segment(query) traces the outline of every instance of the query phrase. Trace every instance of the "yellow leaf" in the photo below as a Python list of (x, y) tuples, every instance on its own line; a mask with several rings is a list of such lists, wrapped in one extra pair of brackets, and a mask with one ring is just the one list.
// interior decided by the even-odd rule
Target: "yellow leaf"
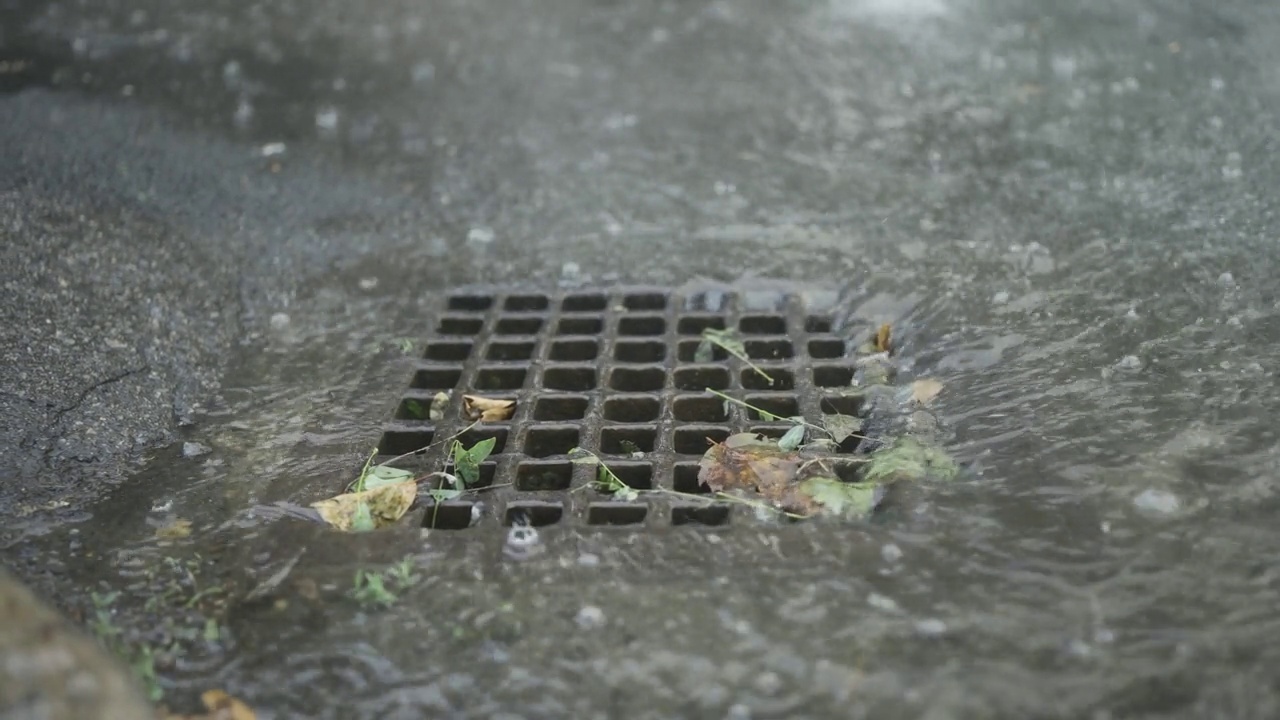
[(398, 521), (408, 510), (416, 498), (417, 484), (412, 480), (385, 485), (361, 492), (347, 493), (311, 504), (324, 520), (341, 531), (351, 531), (358, 511), (362, 504), (366, 506), (373, 521), (374, 528), (386, 527)]
[(165, 720), (256, 720), (256, 714), (247, 704), (223, 691), (214, 689), (205, 692), (200, 696), (207, 712), (197, 715), (181, 715), (164, 713)]
[(892, 351), (891, 330), (891, 326), (888, 322), (880, 325), (877, 331), (874, 342), (874, 348), (876, 352), (890, 353)]
[(943, 389), (943, 383), (937, 379), (929, 378), (925, 378), (914, 381), (911, 385), (911, 400), (922, 406), (927, 406), (938, 396)]
[(467, 420), (479, 420), (483, 422), (493, 422), (507, 420), (513, 415), (515, 409), (516, 401), (512, 400), (495, 399), (472, 395), (463, 395), (463, 413)]
[(156, 537), (160, 539), (181, 539), (189, 536), (192, 529), (192, 521), (185, 519), (178, 518), (157, 529), (155, 533)]

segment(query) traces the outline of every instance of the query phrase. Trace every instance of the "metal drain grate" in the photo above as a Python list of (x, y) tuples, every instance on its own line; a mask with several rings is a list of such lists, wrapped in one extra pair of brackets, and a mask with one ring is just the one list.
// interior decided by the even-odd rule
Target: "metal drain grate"
[[(710, 440), (721, 441), (734, 432), (751, 431), (778, 438), (791, 426), (786, 422), (765, 422), (753, 412), (705, 392), (710, 387), (776, 415), (815, 419), (824, 413), (856, 414), (859, 401), (848, 393), (854, 367), (842, 339), (834, 334), (830, 308), (809, 299), (811, 294), (775, 292), (674, 291), (647, 287), (559, 293), (459, 292), (446, 297), (411, 382), (381, 440), (379, 461), (428, 447), (410, 460), (422, 473), (445, 470), (449, 464), (447, 439), (457, 433), (464, 447), (494, 437), (494, 454), (482, 466), (478, 487), (498, 485), (472, 501), (450, 501), (427, 509), (424, 523), (452, 530), (497, 522), (508, 524), (520, 513), (534, 526), (565, 523), (605, 526), (724, 525), (733, 517), (750, 517), (750, 509), (659, 494), (643, 494), (635, 502), (619, 502), (591, 487), (596, 468), (571, 463), (566, 454), (577, 445), (595, 451), (624, 482), (639, 490), (661, 487), (685, 493), (706, 493), (698, 482), (699, 462)], [(701, 334), (707, 328), (738, 330), (749, 357), (775, 380), (773, 384), (717, 347), (712, 362), (694, 361)], [(469, 428), (460, 411), (463, 393), (517, 401), (512, 419)], [(418, 418), (439, 391), (451, 391), (450, 407), (438, 422)], [(850, 441), (840, 452), (857, 450)]]

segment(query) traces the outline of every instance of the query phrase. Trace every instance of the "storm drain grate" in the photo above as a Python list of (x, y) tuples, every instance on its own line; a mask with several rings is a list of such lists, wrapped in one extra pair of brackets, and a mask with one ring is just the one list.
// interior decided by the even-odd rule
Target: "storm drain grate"
[[(410, 383), (380, 441), (378, 461), (428, 448), (399, 464), (424, 473), (449, 470), (448, 439), (456, 434), (465, 447), (494, 438), (494, 454), (481, 466), (478, 486), (495, 488), (427, 508), (424, 523), (439, 528), (458, 529), (497, 522), (510, 525), (517, 516), (536, 526), (564, 523), (599, 526), (724, 525), (732, 518), (751, 518), (751, 508), (658, 494), (642, 494), (636, 501), (622, 502), (592, 487), (596, 468), (569, 462), (568, 451), (578, 446), (595, 451), (624, 482), (637, 489), (665, 488), (694, 495), (708, 492), (698, 481), (699, 461), (711, 441), (721, 441), (734, 432), (752, 431), (777, 439), (790, 427), (705, 392), (713, 388), (780, 417), (802, 415), (812, 420), (829, 413), (857, 414), (858, 401), (848, 393), (854, 366), (843, 339), (834, 332), (829, 293), (681, 291), (652, 287), (557, 293), (457, 292), (445, 297)], [(746, 364), (717, 348), (710, 362), (698, 362), (695, 355), (705, 329), (736, 329), (751, 360), (774, 379), (772, 385)], [(472, 426), (462, 415), (462, 394), (517, 401), (511, 419)], [(450, 405), (437, 422), (423, 416), (437, 392), (450, 392)], [(840, 452), (855, 452), (852, 442)]]

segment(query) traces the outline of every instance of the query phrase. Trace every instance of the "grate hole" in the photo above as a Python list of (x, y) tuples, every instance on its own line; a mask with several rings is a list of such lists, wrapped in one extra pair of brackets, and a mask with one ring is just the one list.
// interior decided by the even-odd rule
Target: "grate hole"
[(854, 396), (834, 395), (823, 396), (820, 402), (820, 408), (823, 413), (836, 413), (854, 416), (858, 416), (860, 411), (861, 403), (860, 398)]
[(616, 390), (631, 392), (649, 392), (662, 390), (666, 376), (662, 368), (631, 368), (619, 367), (612, 370), (610, 377), (610, 387)]
[(674, 466), (673, 475), (673, 489), (677, 492), (697, 494), (705, 494), (710, 492), (709, 488), (700, 482), (698, 478), (701, 469), (698, 463), (679, 463)]
[(701, 391), (707, 389), (722, 390), (728, 388), (730, 375), (727, 369), (722, 367), (692, 367), (675, 370), (674, 377), (675, 387), (680, 390), (692, 390)]
[(685, 308), (692, 311), (721, 312), (729, 305), (731, 295), (725, 292), (712, 290), (693, 294), (688, 296), (685, 301)]
[(688, 455), (703, 455), (713, 442), (723, 442), (729, 435), (728, 429), (720, 427), (684, 427), (676, 429), (674, 436), (674, 451), (679, 454)]
[(542, 502), (526, 501), (524, 502), (513, 502), (507, 505), (504, 517), (504, 524), (509, 526), (518, 523), (538, 527), (553, 525), (559, 522), (564, 514), (562, 504)]
[(449, 310), (472, 312), (479, 312), (487, 310), (493, 305), (493, 299), (491, 296), (479, 295), (458, 295), (450, 298), (448, 304)]
[(794, 375), (790, 370), (766, 367), (762, 368), (773, 381), (772, 385), (764, 376), (751, 369), (745, 369), (741, 371), (741, 380), (744, 387), (751, 390), (768, 390), (785, 391), (794, 389), (795, 385)]
[(571, 295), (564, 298), (561, 306), (563, 311), (568, 312), (597, 312), (604, 311), (607, 306), (607, 300), (606, 296), (598, 294), (585, 294), (581, 295)]
[(838, 339), (816, 339), (810, 341), (808, 346), (810, 358), (819, 359), (829, 359), (840, 358), (845, 355), (845, 345), (843, 341)]
[(598, 343), (594, 340), (566, 340), (564, 341), (557, 341), (552, 344), (550, 352), (550, 359), (556, 361), (585, 362), (595, 360), (599, 351)]
[(677, 333), (685, 335), (699, 335), (706, 329), (725, 329), (725, 319), (721, 316), (685, 316), (680, 318), (677, 324)]
[(677, 506), (672, 508), (672, 525), (678, 525), (697, 524), (711, 526), (721, 526), (729, 523), (730, 507), (725, 504), (712, 504), (703, 506)]
[(652, 489), (652, 466), (647, 463), (609, 462), (608, 467), (623, 483), (636, 490), (647, 490)]
[(643, 523), (647, 515), (648, 509), (647, 505), (634, 503), (593, 503), (588, 506), (587, 523), (593, 525), (612, 525), (617, 526), (634, 525)]
[(751, 427), (749, 432), (759, 435), (772, 440), (777, 440), (783, 437), (794, 426), (790, 423), (778, 424), (755, 426)]
[(445, 317), (440, 319), (437, 329), (437, 334), (448, 335), (474, 335), (479, 333), (483, 327), (483, 320), (478, 318), (454, 317)]
[(626, 309), (634, 311), (657, 311), (664, 310), (667, 305), (667, 295), (660, 293), (639, 293), (625, 296), (623, 303)]
[(832, 331), (832, 322), (829, 317), (823, 316), (811, 315), (806, 318), (805, 327), (806, 332), (811, 333), (827, 333)]
[(525, 442), (524, 453), (530, 456), (540, 458), (555, 455), (565, 455), (573, 448), (579, 445), (579, 429), (575, 426), (543, 427), (534, 426), (529, 429)]
[(756, 312), (782, 312), (786, 306), (788, 295), (782, 292), (771, 290), (756, 290), (742, 293), (740, 300), (741, 306), (744, 310)]
[(461, 381), (462, 372), (461, 368), (441, 368), (437, 369), (423, 369), (416, 371), (410, 386), (414, 389), (446, 390), (456, 388)]
[[(603, 453), (614, 455), (624, 455), (634, 452), (636, 448), (645, 453), (652, 452), (655, 446), (656, 433), (655, 428), (651, 427), (606, 427), (601, 430), (600, 448)], [(615, 469), (611, 463), (610, 468)]]
[(726, 401), (720, 398), (696, 396), (684, 396), (675, 398), (673, 406), (674, 415), (677, 420), (685, 422), (710, 423), (727, 421)]
[(665, 359), (666, 351), (665, 345), (660, 342), (620, 342), (615, 347), (614, 358), (621, 362), (642, 363), (660, 362)]
[(847, 387), (852, 384), (853, 376), (853, 368), (845, 366), (818, 366), (813, 368), (813, 383), (819, 387)]
[[(797, 398), (793, 396), (763, 395), (748, 395), (745, 402), (770, 414), (784, 418), (799, 415), (799, 407)], [(761, 420), (761, 415), (754, 410), (748, 410), (748, 417), (753, 420)]]
[(650, 396), (629, 396), (627, 397), (616, 397), (606, 400), (604, 404), (604, 416), (606, 420), (625, 423), (648, 422), (656, 420), (660, 412), (660, 403), (658, 399)]
[(404, 398), (398, 405), (393, 417), (398, 420), (419, 421), (427, 421), (430, 419), (429, 415), (432, 402), (432, 398), (412, 397), (410, 398)]
[(768, 315), (759, 315), (755, 316), (744, 316), (739, 323), (739, 329), (745, 334), (781, 335), (786, 333), (786, 321), (784, 317)]
[(576, 420), (584, 418), (588, 405), (588, 398), (579, 396), (545, 396), (539, 398), (536, 403), (533, 416), (535, 420), (544, 421), (557, 421)]
[[(694, 362), (698, 347), (702, 341), (699, 340), (681, 341), (678, 345), (678, 359), (683, 362)], [(721, 347), (713, 345), (712, 359), (715, 361), (724, 361), (729, 357), (728, 353)]]
[(541, 329), (544, 319), (537, 317), (505, 317), (499, 319), (495, 327), (495, 333), (505, 335), (530, 335), (535, 334)]
[(594, 367), (549, 367), (543, 371), (543, 382), (546, 388), (557, 390), (576, 391), (585, 391), (594, 389), (596, 385), (596, 373)]
[(467, 502), (445, 502), (438, 504), (432, 503), (425, 506), (425, 513), (423, 519), (423, 527), (445, 530), (457, 530), (469, 528), (473, 514), (473, 503)]
[(759, 359), (778, 359), (789, 358), (793, 356), (792, 344), (787, 340), (748, 340), (744, 344), (748, 357), (754, 360)]
[(430, 343), (423, 354), (427, 360), (454, 362), (465, 361), (470, 355), (472, 348), (472, 343)]
[(414, 452), (428, 447), (433, 442), (434, 434), (431, 430), (423, 429), (410, 431), (406, 430), (391, 430), (384, 432), (378, 447), (378, 452), (383, 455), (398, 456)]
[(471, 448), (478, 443), (492, 438), (496, 441), (490, 455), (498, 455), (504, 451), (508, 435), (507, 428), (489, 427), (474, 428), (461, 433), (457, 438), (458, 442), (465, 448)]
[(572, 479), (572, 464), (568, 462), (521, 462), (517, 468), (515, 486), (516, 491), (529, 492), (560, 491), (569, 489)]
[(546, 310), (549, 306), (549, 302), (547, 297), (543, 295), (514, 295), (507, 298), (504, 305), (504, 309), (508, 311), (519, 312), (542, 311)]
[(501, 368), (489, 367), (480, 369), (477, 374), (475, 385), (477, 390), (513, 390), (520, 389), (523, 385), (528, 371), (524, 368)]
[(532, 342), (492, 342), (487, 349), (486, 359), (496, 361), (510, 361), (527, 360), (532, 357), (536, 344)]
[(618, 330), (619, 335), (642, 336), (662, 335), (665, 331), (666, 324), (664, 318), (660, 316), (630, 316), (619, 319)]
[(603, 328), (603, 323), (601, 318), (595, 317), (582, 317), (578, 318), (562, 318), (559, 322), (557, 328), (557, 334), (564, 335), (595, 335), (600, 333)]

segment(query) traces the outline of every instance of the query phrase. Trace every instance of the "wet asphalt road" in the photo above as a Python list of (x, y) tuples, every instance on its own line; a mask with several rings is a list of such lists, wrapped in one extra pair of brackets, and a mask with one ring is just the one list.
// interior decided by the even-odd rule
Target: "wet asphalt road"
[[(350, 282), (353, 267), (386, 283), (445, 282), (455, 264), (473, 267), (481, 244), (494, 279), (553, 281), (566, 274), (660, 282), (698, 273), (723, 279), (745, 273), (802, 277), (816, 263), (828, 277), (894, 267), (908, 288), (912, 266), (931, 278), (944, 265), (954, 293), (987, 299), (1038, 273), (1069, 273), (1034, 250), (1038, 246), (1095, 268), (1142, 259), (1168, 271), (1092, 275), (1099, 290), (1144, 298), (1175, 295), (1191, 281), (1255, 281), (1249, 306), (1274, 306), (1276, 144), (1280, 11), (1269, 3), (874, 0), (827, 2), (463, 2), (97, 3), (85, 6), (13, 1), (0, 4), (0, 163), (0, 418), (0, 536), (25, 579), (52, 589), (60, 583), (22, 553), (22, 540), (82, 515), (82, 506), (128, 475), (155, 448), (171, 445), (221, 402), (220, 385), (240, 346), (271, 331), (271, 318), (327, 284)], [(968, 260), (962, 248), (973, 243), (1007, 248), (1021, 259), (1015, 280)], [(776, 246), (771, 259), (744, 267), (732, 260), (736, 242)], [(1168, 395), (1194, 405), (1206, 386), (1170, 383)], [(1082, 309), (1102, 320), (1126, 311), (1119, 304)], [(1019, 438), (1010, 450), (1034, 455), (1037, 445)], [(1265, 323), (1249, 331), (1274, 341)]]

